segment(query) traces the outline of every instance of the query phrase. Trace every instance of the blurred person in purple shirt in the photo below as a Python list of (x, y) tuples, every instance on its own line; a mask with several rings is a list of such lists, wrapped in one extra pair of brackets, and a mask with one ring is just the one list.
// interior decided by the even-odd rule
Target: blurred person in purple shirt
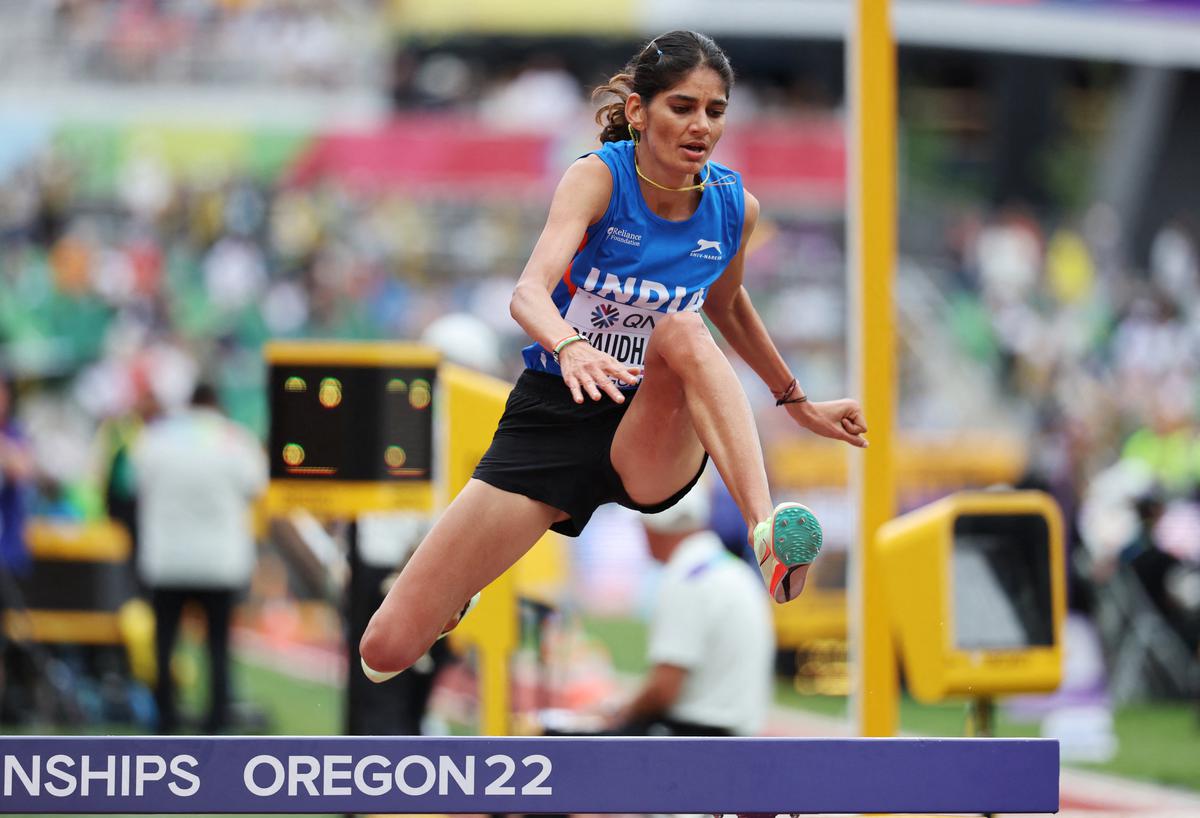
[(34, 487), (34, 462), (27, 439), (13, 419), (12, 404), (12, 389), (7, 379), (0, 377), (0, 564), (6, 572), (19, 575), (29, 571), (31, 559), (24, 537), (24, 531)]
[[(12, 418), (12, 386), (0, 372), (0, 621), (8, 609), (20, 610), (23, 606), (22, 597), (15, 578), (27, 574), (31, 566), (31, 558), (25, 538), (25, 527), (34, 494), (34, 462), (26, 439)], [(0, 724), (18, 724), (28, 711), (14, 691), (21, 689), (31, 673), (27, 655), (0, 627)]]

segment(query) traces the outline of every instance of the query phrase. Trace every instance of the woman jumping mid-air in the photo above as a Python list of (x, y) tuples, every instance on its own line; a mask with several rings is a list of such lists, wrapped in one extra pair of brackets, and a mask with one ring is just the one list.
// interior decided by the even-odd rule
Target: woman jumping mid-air
[(763, 456), (749, 403), (733, 368), (706, 327), (701, 308), (733, 350), (747, 362), (797, 424), (817, 434), (865, 448), (866, 422), (856, 400), (809, 401), (776, 348), (742, 285), (745, 251), (760, 210), (737, 172), (708, 160), (723, 133), (733, 77), (727, 57), (708, 36), (688, 31), (674, 31), (651, 40), (599, 93), (617, 97), (597, 113), (602, 146), (569, 166), (553, 197), (546, 225), (514, 290), (510, 313), (535, 342), (524, 350), (525, 368), (507, 402), (492, 443), (470, 480), (426, 536), (372, 618), (359, 645), (365, 672), (380, 682), (413, 664), (462, 614), (468, 601), (525, 553), (548, 529), (577, 536), (598, 506), (611, 501), (647, 513), (669, 508), (696, 482), (710, 456), (739, 507), (771, 597), (783, 603), (797, 597), (822, 541), (820, 524), (805, 506), (787, 502), (772, 508)]

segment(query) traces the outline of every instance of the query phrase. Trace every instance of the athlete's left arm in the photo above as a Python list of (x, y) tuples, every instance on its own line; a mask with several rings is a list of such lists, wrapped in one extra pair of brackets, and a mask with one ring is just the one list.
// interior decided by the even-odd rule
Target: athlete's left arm
[[(743, 284), (746, 250), (760, 213), (759, 201), (746, 190), (744, 224), (741, 245), (736, 255), (710, 289), (703, 310), (733, 350), (743, 358), (777, 397), (785, 395), (793, 399), (803, 396), (804, 392), (798, 383), (788, 391), (795, 379), (768, 333)], [(858, 403), (850, 398), (823, 402), (804, 401), (787, 403), (785, 408), (797, 423), (819, 435), (844, 441), (860, 447), (868, 445), (862, 435), (867, 431), (864, 417)]]

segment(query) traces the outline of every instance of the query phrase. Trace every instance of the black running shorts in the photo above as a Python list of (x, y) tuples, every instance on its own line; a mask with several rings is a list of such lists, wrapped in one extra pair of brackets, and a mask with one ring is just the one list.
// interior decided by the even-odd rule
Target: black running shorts
[(652, 513), (663, 511), (678, 502), (699, 479), (708, 461), (705, 454), (694, 477), (666, 500), (651, 506), (639, 505), (628, 496), (610, 459), (610, 448), (619, 424), (636, 395), (636, 389), (624, 390), (627, 400), (621, 405), (608, 398), (576, 404), (561, 377), (527, 369), (519, 378), (508, 399), (492, 443), (473, 473), (473, 477), (500, 489), (529, 497), (570, 514), (568, 519), (553, 525), (551, 530), (570, 536), (578, 536), (598, 506), (612, 501), (638, 511)]

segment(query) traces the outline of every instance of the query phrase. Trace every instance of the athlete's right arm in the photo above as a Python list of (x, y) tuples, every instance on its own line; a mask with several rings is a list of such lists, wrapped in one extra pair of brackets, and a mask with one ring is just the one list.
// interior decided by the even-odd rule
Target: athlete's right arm
[[(580, 245), (588, 226), (600, 220), (607, 209), (612, 192), (612, 177), (601, 158), (592, 155), (576, 161), (565, 173), (554, 194), (546, 224), (514, 290), (510, 306), (511, 315), (533, 340), (551, 351), (557, 342), (573, 334), (576, 330), (563, 319), (549, 295), (563, 276)], [(631, 385), (637, 383), (639, 370), (627, 366), (583, 341), (565, 346), (558, 359), (566, 383), (577, 403), (582, 403), (584, 392), (593, 400), (600, 400), (603, 392), (619, 403), (624, 401), (624, 397), (611, 379), (615, 378)]]

